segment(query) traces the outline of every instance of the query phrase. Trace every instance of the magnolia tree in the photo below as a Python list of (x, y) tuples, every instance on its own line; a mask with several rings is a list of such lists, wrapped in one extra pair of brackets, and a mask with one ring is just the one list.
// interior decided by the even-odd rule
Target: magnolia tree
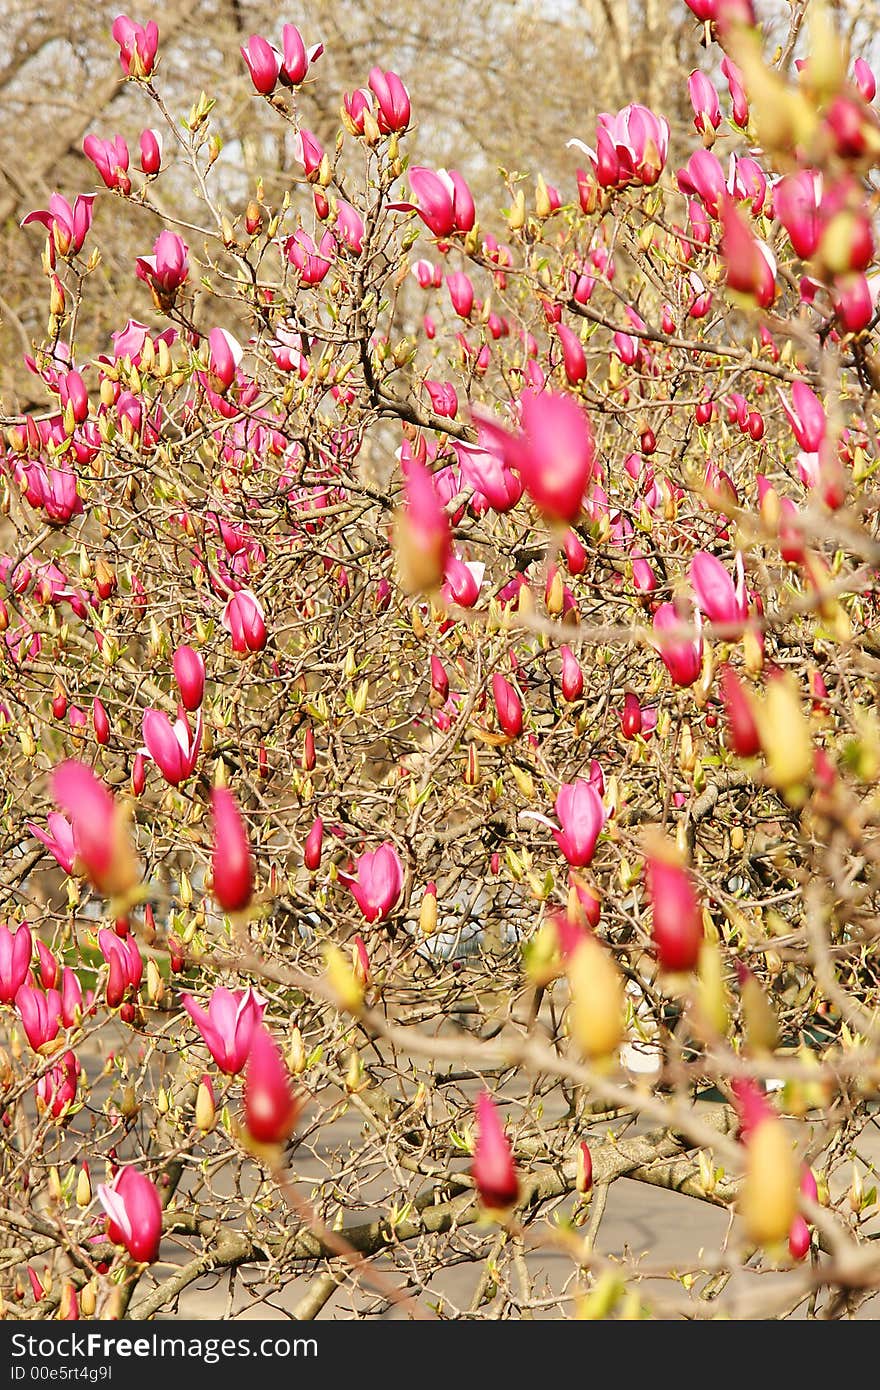
[[(634, 103), (578, 132), (570, 187), (506, 175), (496, 207), (477, 208), (462, 175), (409, 162), (418, 105), (397, 73), (373, 66), (363, 88), (343, 94), (336, 143), (326, 147), (298, 121), (297, 90), (321, 79), (321, 37), (287, 24), (241, 48), (255, 93), (289, 137), (296, 165), (280, 206), (256, 183), (245, 207), (224, 198), (209, 94), (182, 117), (163, 98), (158, 26), (119, 16), (111, 31), (145, 119), (137, 149), (108, 130), (83, 142), (101, 191), (59, 190), (23, 220), (46, 281), (48, 329), (28, 360), (46, 409), (2, 420), (2, 925), (0, 929), (3, 1310), (14, 1319), (171, 1317), (213, 1288), (216, 1312), (462, 1318), (849, 1314), (880, 1288), (869, 1140), (880, 1071), (876, 910), (880, 848), (876, 513), (871, 478), (878, 466), (872, 171), (880, 161), (874, 74), (814, 5), (773, 55), (747, 0), (688, 0), (705, 41), (705, 65), (687, 80), (695, 126), (678, 161), (664, 115)], [(90, 358), (80, 347), (104, 264), (90, 225), (96, 196), (143, 216), (144, 250), (118, 285), (119, 330)], [(675, 1266), (602, 1230), (609, 1195), (636, 1217), (647, 1184), (680, 1208)], [(190, 176), (202, 216), (177, 222), (161, 200), (164, 173)]]

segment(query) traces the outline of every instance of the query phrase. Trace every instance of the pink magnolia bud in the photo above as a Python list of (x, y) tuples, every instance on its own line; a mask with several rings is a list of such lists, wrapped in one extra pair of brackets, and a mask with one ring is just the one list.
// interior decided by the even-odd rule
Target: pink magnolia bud
[(432, 691), (436, 693), (440, 705), (445, 703), (449, 695), (449, 680), (447, 672), (441, 660), (436, 654), (432, 654), (430, 662), (431, 680)]
[(318, 816), (313, 823), (305, 842), (304, 851), (304, 864), (311, 873), (319, 868), (321, 860), (323, 839), (323, 820)]
[(297, 27), (291, 24), (284, 24), (282, 31), (282, 55), (281, 78), (285, 85), (293, 87), (300, 85), (304, 80), (310, 67), (324, 52), (323, 44), (317, 44), (307, 49), (301, 34)]
[(857, 334), (867, 327), (874, 315), (874, 304), (869, 283), (865, 275), (860, 273), (837, 278), (834, 285), (833, 299), (836, 316), (842, 328), (848, 333)]
[(652, 937), (659, 964), (663, 970), (679, 972), (692, 970), (696, 965), (704, 936), (701, 910), (692, 879), (686, 868), (664, 853), (650, 855), (646, 862), (645, 878), (648, 897), (653, 909)]
[(413, 166), (409, 171), (409, 182), (418, 203), (389, 204), (392, 209), (406, 211), (415, 210), (428, 228), (438, 237), (447, 237), (457, 232), (466, 233), (473, 228), (476, 218), (474, 202), (466, 182), (457, 171), (435, 171), (419, 166)]
[(404, 504), (398, 515), (396, 538), (398, 559), (405, 587), (412, 593), (438, 588), (441, 583), (451, 555), (452, 538), (449, 520), (437, 495), (430, 470), (415, 457), (402, 459), (404, 482)]
[(574, 702), (582, 697), (584, 686), (584, 673), (572, 650), (564, 644), (561, 648), (562, 667), (561, 686), (563, 696), (567, 702)]
[(39, 966), (39, 976), (42, 987), (47, 990), (56, 986), (58, 982), (60, 971), (59, 963), (51, 951), (41, 939), (37, 938), (36, 944)]
[(303, 1104), (294, 1089), (292, 1081), (279, 1048), (264, 1025), (260, 1021), (254, 1029), (245, 1075), (243, 1092), (245, 1125), (251, 1138), (262, 1144), (282, 1144), (292, 1133)]
[(159, 173), (161, 166), (163, 143), (161, 132), (146, 127), (141, 133), (139, 139), (140, 159), (142, 172), (149, 177)]
[(96, 696), (93, 701), (92, 712), (92, 719), (96, 742), (100, 745), (106, 745), (109, 739), (110, 729), (109, 720), (103, 702)]
[(132, 764), (131, 781), (132, 792), (134, 796), (140, 796), (144, 791), (146, 782), (145, 763), (144, 752), (138, 751), (135, 756)]
[(252, 35), (246, 47), (240, 47), (240, 51), (249, 71), (254, 86), (257, 92), (263, 95), (270, 95), (274, 90), (277, 83), (281, 67), (281, 56), (277, 51), (266, 39), (259, 35)]
[(493, 693), (499, 725), (508, 737), (515, 738), (521, 734), (523, 727), (523, 711), (521, 702), (513, 686), (499, 673), (495, 673), (492, 678)]
[(739, 757), (752, 757), (760, 751), (760, 739), (751, 703), (744, 687), (730, 666), (725, 664), (720, 671), (720, 689), (727, 722), (727, 730), (731, 748)]
[(250, 903), (253, 892), (254, 867), (250, 852), (246, 828), (233, 795), (225, 787), (214, 787), (211, 795), (214, 845), (212, 861), (213, 895), (220, 907), (227, 913), (241, 913)]
[(519, 1196), (519, 1182), (511, 1148), (495, 1105), (487, 1091), (478, 1096), (475, 1106), (475, 1113), (477, 1132), (471, 1174), (481, 1203), (490, 1210), (504, 1211), (514, 1206)]
[(62, 1009), (60, 993), (53, 988), (45, 992), (32, 986), (24, 984), (17, 991), (14, 1002), (29, 1044), (35, 1052), (56, 1038), (61, 1025)]
[(180, 693), (182, 702), (186, 710), (194, 713), (201, 705), (204, 697), (205, 677), (205, 664), (202, 656), (186, 643), (176, 649), (173, 659), (173, 671)]
[(853, 72), (856, 85), (864, 101), (868, 103), (873, 102), (877, 88), (876, 79), (872, 69), (864, 59), (860, 57), (854, 61)]
[(586, 1195), (591, 1191), (593, 1183), (593, 1168), (591, 1151), (586, 1141), (581, 1141), (578, 1149), (577, 1160), (576, 1190), (582, 1195)]
[(33, 946), (31, 932), (26, 924), (21, 924), (13, 934), (5, 924), (0, 924), (0, 1003), (11, 1004), (26, 980), (30, 967)]
[(704, 134), (709, 130), (717, 130), (722, 118), (717, 91), (708, 76), (700, 70), (695, 70), (690, 75), (688, 82), (688, 92), (695, 117), (694, 125), (699, 133)]
[(686, 620), (681, 618), (673, 602), (660, 604), (654, 616), (653, 625), (657, 649), (674, 683), (683, 687), (692, 685), (700, 674), (702, 663), (702, 638), (698, 631), (693, 640), (685, 636), (666, 636), (666, 634), (687, 626)]
[(97, 1195), (108, 1217), (107, 1233), (110, 1240), (125, 1247), (132, 1259), (140, 1263), (152, 1263), (158, 1257), (162, 1231), (162, 1208), (158, 1190), (152, 1181), (133, 1167), (126, 1167), (118, 1172), (112, 1183), (98, 1185)]
[(788, 1244), (791, 1257), (798, 1261), (805, 1259), (810, 1250), (811, 1238), (809, 1227), (801, 1215), (797, 1215), (791, 1225)]
[(386, 134), (405, 131), (410, 122), (411, 108), (409, 93), (399, 76), (392, 71), (384, 72), (378, 67), (372, 67), (368, 80), (369, 87), (376, 99), (378, 124), (381, 132)]
[(785, 175), (776, 185), (773, 194), (773, 211), (787, 231), (796, 254), (803, 259), (810, 259), (818, 248), (820, 232), (819, 213), (822, 185), (821, 175), (809, 168), (794, 174)]
[(557, 323), (556, 330), (563, 350), (563, 363), (566, 377), (570, 384), (575, 385), (584, 380), (587, 374), (587, 366), (586, 357), (582, 342), (575, 332), (562, 323)]
[(630, 740), (635, 738), (642, 730), (642, 708), (637, 696), (631, 692), (627, 692), (624, 697), (624, 704), (621, 716), (621, 728), (624, 738)]

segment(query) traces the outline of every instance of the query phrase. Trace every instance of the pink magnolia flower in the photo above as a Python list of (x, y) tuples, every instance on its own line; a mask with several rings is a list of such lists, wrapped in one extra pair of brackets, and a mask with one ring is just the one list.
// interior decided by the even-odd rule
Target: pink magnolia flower
[(28, 976), (32, 954), (32, 936), (27, 924), (20, 924), (14, 934), (3, 923), (0, 927), (0, 1003), (11, 1004)]
[(36, 1051), (56, 1038), (61, 1025), (62, 1013), (61, 996), (57, 990), (51, 989), (45, 992), (32, 986), (25, 984), (18, 989), (14, 1001), (30, 1046)]
[(818, 453), (825, 439), (827, 427), (827, 421), (825, 409), (816, 393), (804, 382), (799, 380), (793, 384), (791, 404), (782, 391), (778, 392), (782, 405), (796, 439), (802, 450), (808, 453)]
[(426, 379), (424, 383), (424, 387), (430, 398), (432, 407), (436, 414), (444, 418), (454, 418), (458, 410), (458, 396), (453, 383), (434, 381)]
[(291, 1078), (278, 1045), (261, 1021), (255, 1028), (248, 1058), (243, 1091), (245, 1125), (251, 1138), (262, 1144), (276, 1144), (284, 1142), (292, 1132), (302, 1106), (302, 1101), (294, 1089)]
[(235, 379), (236, 372), (243, 355), (242, 346), (232, 334), (221, 328), (213, 328), (208, 335), (209, 359), (208, 371), (211, 388), (220, 393), (226, 392)]
[(447, 237), (457, 232), (466, 234), (473, 228), (476, 217), (474, 202), (466, 181), (458, 171), (441, 169), (436, 172), (421, 166), (415, 166), (409, 170), (410, 185), (418, 203), (398, 203), (389, 205), (393, 210), (416, 211), (426, 226), (438, 237)]
[(371, 924), (388, 916), (398, 901), (403, 887), (403, 868), (398, 855), (391, 842), (385, 842), (376, 851), (366, 851), (359, 856), (354, 874), (340, 873), (340, 880), (348, 886), (367, 922)]
[(150, 76), (153, 70), (157, 53), (159, 33), (157, 24), (151, 19), (145, 27), (131, 20), (128, 16), (120, 15), (114, 21), (111, 31), (113, 37), (120, 47), (120, 61), (126, 75), (138, 78), (145, 78)]
[(66, 1051), (58, 1063), (37, 1080), (34, 1088), (38, 1106), (48, 1110), (55, 1120), (62, 1118), (76, 1097), (80, 1065), (73, 1051)]
[(786, 175), (775, 186), (773, 192), (773, 212), (785, 228), (797, 255), (803, 259), (810, 259), (818, 248), (821, 229), (819, 211), (822, 195), (822, 175), (811, 169), (804, 169), (797, 173)]
[(249, 904), (253, 893), (254, 869), (245, 825), (234, 797), (226, 787), (214, 787), (211, 795), (214, 845), (212, 859), (213, 897), (224, 911), (234, 913), (243, 911)]
[(769, 307), (776, 297), (776, 262), (770, 248), (755, 236), (730, 198), (725, 197), (719, 206), (723, 230), (720, 248), (726, 271), (726, 282), (730, 290), (749, 296), (761, 308)]
[(728, 191), (722, 167), (717, 157), (707, 149), (700, 149), (693, 152), (684, 168), (678, 171), (677, 177), (680, 190), (688, 198), (699, 198), (711, 216), (718, 217), (721, 203)]
[(372, 67), (368, 79), (369, 87), (376, 99), (378, 124), (381, 131), (386, 134), (405, 131), (410, 122), (411, 108), (409, 93), (399, 76), (392, 71), (384, 72), (380, 67)]
[(300, 228), (285, 241), (285, 252), (290, 263), (296, 268), (303, 284), (309, 286), (318, 284), (325, 278), (330, 268), (336, 249), (336, 241), (331, 231), (325, 231), (317, 248), (313, 239), (304, 229)]
[(836, 278), (833, 288), (833, 305), (838, 321), (844, 332), (855, 334), (866, 328), (874, 316), (876, 282), (870, 282), (864, 274), (859, 273)]
[(142, 716), (142, 733), (145, 745), (140, 751), (155, 762), (164, 777), (171, 785), (176, 786), (193, 774), (201, 746), (203, 727), (201, 712), (197, 715), (195, 729), (191, 730), (184, 711), (173, 724), (164, 712), (149, 707)]
[(599, 792), (593, 782), (578, 778), (573, 784), (563, 783), (555, 800), (555, 809), (561, 828), (553, 830), (554, 839), (571, 867), (586, 867), (592, 862), (598, 838), (606, 819), (606, 813)]
[(83, 505), (77, 489), (77, 479), (75, 473), (67, 467), (47, 468), (37, 461), (21, 468), (20, 475), (26, 486), (25, 496), (30, 505), (45, 512), (47, 520), (53, 525), (60, 526), (68, 524), (74, 516), (82, 515)]
[(365, 229), (362, 217), (352, 205), (344, 200), (337, 199), (336, 212), (335, 230), (341, 244), (358, 256), (362, 252)]
[(486, 566), (482, 562), (464, 561), (452, 553), (447, 561), (444, 573), (444, 582), (441, 588), (441, 596), (445, 602), (456, 604), (463, 608), (472, 608), (478, 600)]
[(151, 1263), (158, 1258), (162, 1232), (162, 1206), (158, 1190), (151, 1180), (134, 1167), (125, 1167), (117, 1173), (111, 1184), (99, 1184), (97, 1191), (99, 1200), (108, 1216), (107, 1235), (113, 1243), (124, 1246), (131, 1258), (140, 1263)]
[(50, 197), (48, 210), (39, 210), (29, 213), (22, 221), (22, 227), (37, 221), (45, 226), (50, 234), (55, 253), (63, 258), (80, 252), (92, 222), (95, 195), (81, 195), (76, 198), (72, 207), (62, 195), (54, 192)]
[(132, 936), (120, 937), (112, 930), (105, 928), (98, 932), (98, 943), (105, 960), (110, 966), (106, 990), (107, 1007), (114, 1008), (119, 1006), (128, 992), (136, 993), (142, 979), (143, 963), (137, 943)]
[(684, 687), (692, 685), (697, 679), (701, 671), (703, 650), (702, 637), (698, 629), (693, 639), (683, 636), (666, 636), (670, 631), (684, 627), (687, 623), (680, 616), (674, 603), (670, 602), (659, 605), (653, 621), (654, 643), (675, 684)]
[(256, 597), (250, 590), (244, 589), (235, 593), (226, 604), (221, 614), (221, 625), (231, 634), (233, 650), (240, 654), (259, 651), (265, 647), (267, 640), (264, 611)]
[(508, 512), (519, 501), (523, 489), (521, 480), (510, 468), (504, 459), (486, 449), (471, 444), (455, 442), (454, 447), (463, 481), (474, 490), (473, 506), (479, 513), (489, 507), (500, 513)]
[(42, 828), (34, 822), (27, 822), (27, 828), (35, 838), (39, 840), (53, 856), (65, 873), (72, 874), (76, 854), (73, 830), (66, 817), (56, 812), (50, 812), (47, 817), (47, 829)]
[(52, 795), (72, 826), (77, 861), (98, 891), (109, 896), (126, 895), (138, 880), (138, 868), (127, 834), (123, 815), (109, 791), (86, 765), (75, 760), (70, 760), (57, 767), (52, 775)]
[(152, 256), (136, 257), (136, 275), (151, 287), (160, 301), (172, 299), (189, 275), (188, 248), (178, 234), (166, 229), (159, 234), (154, 244)]
[(504, 1210), (514, 1206), (519, 1196), (519, 1183), (511, 1147), (496, 1107), (489, 1093), (484, 1091), (479, 1095), (475, 1104), (476, 1136), (471, 1173), (479, 1197), (484, 1206), (492, 1210)]
[(58, 961), (47, 945), (38, 937), (35, 942), (38, 959), (38, 969), (39, 981), (44, 989), (49, 989), (57, 986), (59, 977), (60, 969)]
[(312, 132), (305, 128), (301, 128), (294, 137), (293, 146), (293, 154), (296, 161), (302, 165), (306, 176), (310, 179), (318, 174), (324, 155), (324, 150), (322, 144)]
[(603, 187), (622, 187), (634, 182), (649, 186), (656, 183), (665, 166), (668, 153), (669, 127), (667, 120), (639, 104), (630, 104), (615, 114), (601, 113), (598, 118), (595, 150), (575, 138), (567, 143), (585, 152), (593, 165), (599, 184)]
[(83, 152), (96, 168), (106, 187), (119, 190), (127, 194), (131, 188), (131, 182), (127, 174), (130, 159), (128, 147), (123, 138), (118, 134), (111, 140), (104, 140), (95, 135), (88, 135), (83, 142)]
[(735, 585), (724, 566), (716, 557), (705, 551), (699, 551), (692, 558), (689, 569), (690, 580), (700, 610), (712, 623), (727, 624), (738, 623), (746, 618), (748, 610), (742, 555), (737, 553), (737, 581)]
[(526, 388), (520, 396), (520, 432), (513, 434), (504, 429), (492, 418), (476, 411), (481, 443), (500, 455), (506, 465), (518, 472), (529, 495), (544, 515), (553, 520), (572, 521), (580, 514), (584, 493), (591, 479), (595, 463), (595, 450), (589, 419), (576, 401), (569, 395), (547, 391), (538, 393)]
[(254, 1030), (263, 1017), (266, 1001), (251, 988), (234, 992), (218, 985), (213, 991), (205, 1012), (190, 994), (182, 994), (181, 1001), (200, 1033), (216, 1065), (226, 1074), (234, 1076), (243, 1070), (249, 1053)]
[(278, 50), (260, 35), (254, 35), (249, 38), (247, 45), (240, 47), (240, 51), (249, 71), (254, 86), (257, 92), (263, 95), (270, 95), (274, 90), (280, 74), (282, 58)]

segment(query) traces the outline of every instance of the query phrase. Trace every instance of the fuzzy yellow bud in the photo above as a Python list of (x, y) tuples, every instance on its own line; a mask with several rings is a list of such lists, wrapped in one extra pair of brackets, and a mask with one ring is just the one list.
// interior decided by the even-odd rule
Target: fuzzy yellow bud
[(195, 1105), (195, 1125), (203, 1133), (209, 1133), (216, 1125), (216, 1107), (212, 1087), (209, 1078), (203, 1077), (198, 1087)]
[(567, 965), (571, 999), (569, 1010), (569, 1030), (572, 1037), (589, 1059), (608, 1058), (618, 1047), (623, 1037), (624, 1003), (624, 985), (620, 972), (610, 953), (592, 937), (586, 937), (576, 948)]
[(324, 952), (327, 980), (335, 995), (338, 1009), (352, 1013), (358, 1013), (362, 1007), (364, 996), (363, 984), (356, 976), (349, 958), (337, 947), (331, 943), (324, 945)]
[(773, 1246), (785, 1240), (798, 1209), (799, 1174), (797, 1162), (782, 1120), (774, 1117), (768, 1117), (761, 1120), (750, 1136), (746, 1152), (745, 1174), (740, 1199), (739, 1209), (749, 1239), (758, 1246)]
[(87, 1165), (83, 1164), (77, 1177), (76, 1192), (76, 1203), (78, 1207), (83, 1208), (88, 1207), (92, 1200), (92, 1192), (89, 1171)]
[(755, 714), (761, 744), (766, 760), (768, 778), (772, 785), (785, 794), (795, 795), (811, 775), (813, 760), (813, 748), (809, 725), (801, 707), (800, 695), (794, 680), (789, 674), (769, 681), (764, 700), (756, 705)]

